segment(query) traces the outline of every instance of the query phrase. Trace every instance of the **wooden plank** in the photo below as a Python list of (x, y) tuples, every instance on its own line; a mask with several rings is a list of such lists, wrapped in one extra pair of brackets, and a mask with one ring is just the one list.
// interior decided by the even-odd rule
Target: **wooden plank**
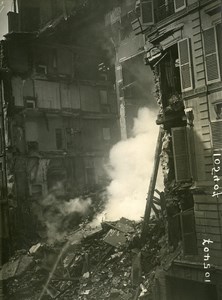
[(149, 223), (150, 216), (152, 204), (152, 202), (154, 194), (158, 172), (160, 159), (160, 155), (162, 147), (162, 141), (163, 133), (161, 127), (159, 130), (159, 134), (157, 140), (154, 158), (154, 164), (152, 173), (150, 181), (149, 188), (146, 201), (146, 206), (145, 210), (143, 226), (141, 236), (143, 241), (144, 239), (145, 241), (146, 230), (147, 232), (147, 227)]

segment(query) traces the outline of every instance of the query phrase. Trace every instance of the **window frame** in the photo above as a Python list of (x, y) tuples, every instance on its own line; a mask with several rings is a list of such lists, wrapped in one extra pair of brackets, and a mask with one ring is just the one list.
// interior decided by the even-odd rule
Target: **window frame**
[(174, 8), (175, 12), (178, 12), (182, 10), (187, 7), (187, 5), (186, 0), (184, 0), (184, 5), (178, 8), (176, 8), (176, 0), (174, 0)]

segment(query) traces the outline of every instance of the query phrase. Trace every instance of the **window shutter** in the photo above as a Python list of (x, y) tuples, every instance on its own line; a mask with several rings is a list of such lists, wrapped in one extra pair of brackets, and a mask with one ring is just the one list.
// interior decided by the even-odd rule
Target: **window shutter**
[(142, 25), (150, 25), (154, 24), (154, 9), (153, 0), (141, 0), (140, 3), (141, 17), (141, 21)]
[(192, 210), (188, 210), (190, 211), (185, 211), (181, 213), (180, 218), (181, 216), (181, 220), (182, 238), (184, 254), (187, 255), (193, 255), (197, 254), (197, 248), (196, 231), (195, 224), (194, 211)]
[(189, 153), (190, 153), (189, 147), (187, 127), (179, 127), (177, 128), (172, 128), (172, 137), (173, 151), (174, 159), (175, 177), (177, 182), (184, 181), (189, 181), (191, 178), (191, 170)]
[(174, 6), (175, 12), (177, 12), (185, 8), (186, 6), (186, 0), (174, 0)]
[(183, 92), (193, 89), (192, 75), (191, 62), (190, 49), (189, 38), (186, 38), (179, 41), (178, 44), (179, 62), (180, 70), (181, 88)]
[(218, 58), (217, 42), (216, 33), (215, 27), (212, 27), (208, 29), (203, 31), (204, 51), (205, 59), (206, 73), (207, 83), (211, 83), (215, 82), (220, 81), (219, 61)]
[(213, 145), (214, 149), (222, 149), (222, 120), (218, 120), (218, 121), (211, 122), (211, 126), (212, 140)]

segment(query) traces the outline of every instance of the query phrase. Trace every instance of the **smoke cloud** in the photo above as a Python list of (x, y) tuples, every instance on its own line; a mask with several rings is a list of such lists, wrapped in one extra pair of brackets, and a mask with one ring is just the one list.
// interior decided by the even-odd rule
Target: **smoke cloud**
[[(124, 217), (133, 220), (139, 220), (144, 214), (146, 202), (146, 198), (148, 190), (150, 178), (153, 169), (154, 159), (154, 155), (158, 133), (158, 127), (155, 122), (156, 118), (156, 114), (147, 108), (141, 108), (138, 113), (138, 117), (134, 120), (133, 137), (118, 143), (111, 149), (109, 166), (107, 170), (111, 180), (111, 182), (107, 189), (108, 199), (109, 199), (104, 212), (92, 223), (96, 225), (104, 219), (112, 221)], [(160, 189), (163, 187), (163, 181), (162, 176), (160, 173), (158, 176), (157, 188)]]
[(45, 227), (48, 242), (52, 243), (65, 237), (67, 233), (80, 223), (83, 217), (88, 215), (90, 207), (92, 202), (90, 198), (77, 198), (68, 200), (65, 200), (64, 192), (63, 188), (62, 183), (58, 183), (50, 192), (45, 199), (41, 200), (38, 207), (34, 208), (41, 224)]

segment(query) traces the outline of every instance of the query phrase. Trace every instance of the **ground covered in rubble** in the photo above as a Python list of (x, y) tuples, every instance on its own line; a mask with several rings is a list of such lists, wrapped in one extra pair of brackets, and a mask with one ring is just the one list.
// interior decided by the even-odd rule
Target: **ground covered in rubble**
[(112, 300), (151, 299), (152, 284), (154, 277), (155, 269), (160, 263), (161, 258), (163, 254), (162, 250), (166, 241), (164, 233), (164, 225), (161, 219), (153, 218), (149, 226), (146, 242), (142, 243), (140, 238), (141, 232), (142, 222), (136, 223), (123, 218), (116, 222), (104, 222), (101, 227), (93, 229), (89, 226), (82, 227), (69, 234), (65, 240), (50, 245), (40, 242), (32, 246), (28, 251), (24, 250), (18, 251), (14, 257), (3, 267), (2, 274), (5, 291), (5, 299), (10, 300), (73, 299), (84, 300), (86, 299), (95, 300), (114, 299)]

